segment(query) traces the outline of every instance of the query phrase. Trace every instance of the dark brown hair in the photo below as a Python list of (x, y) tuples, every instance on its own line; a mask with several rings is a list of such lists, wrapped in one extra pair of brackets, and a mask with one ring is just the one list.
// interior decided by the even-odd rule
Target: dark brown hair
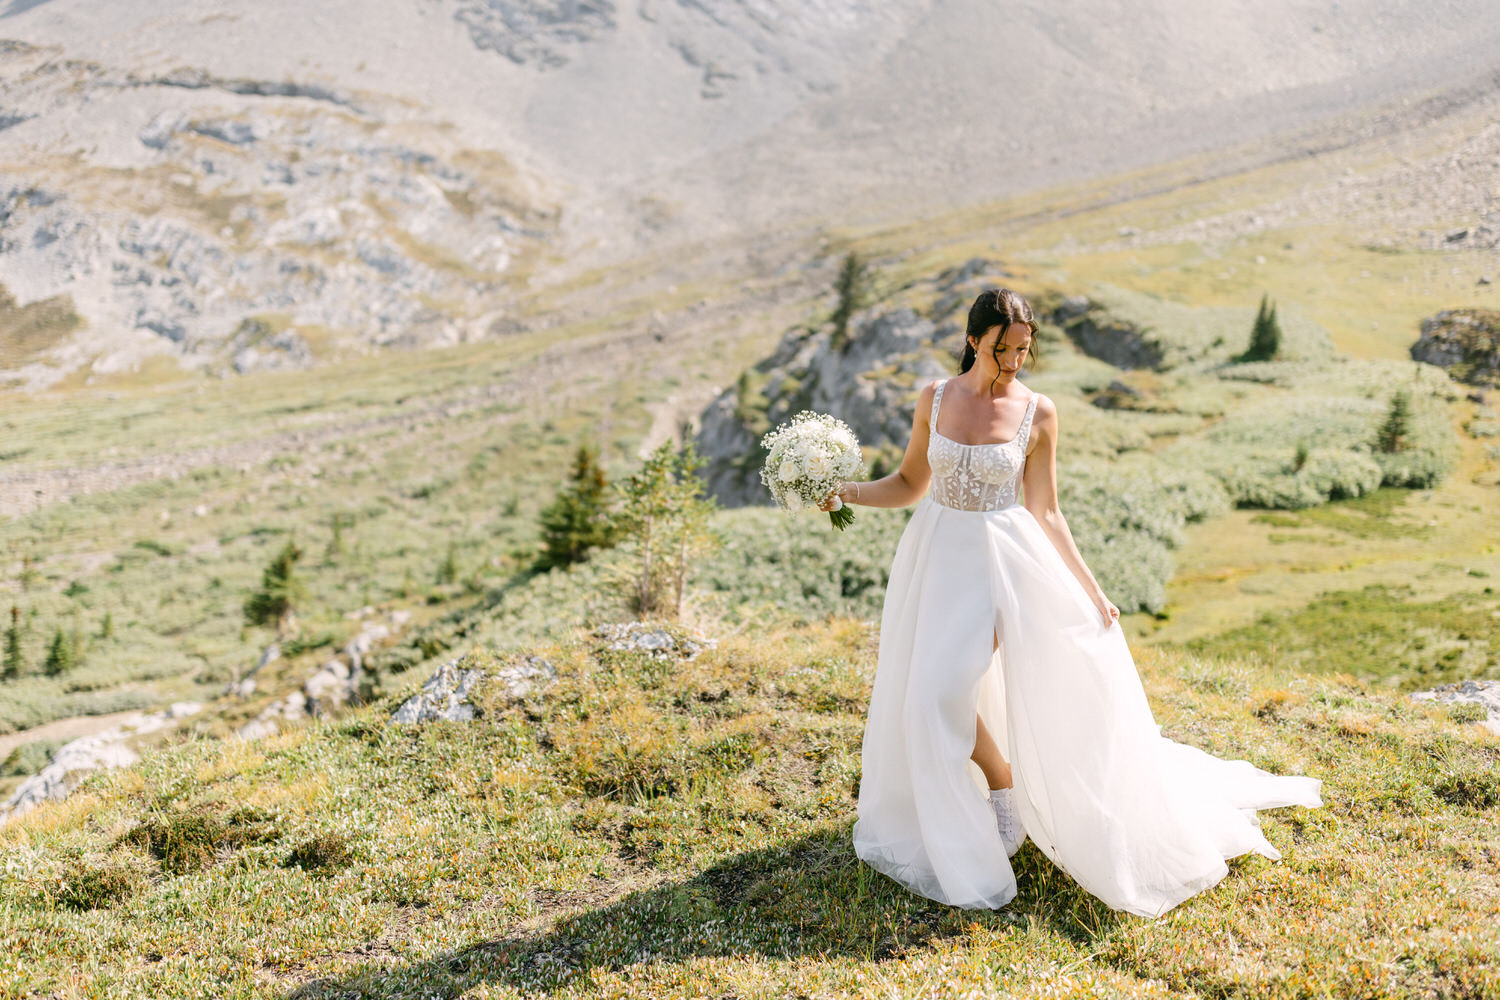
[[(1002, 334), (1012, 325), (1018, 323), (1025, 324), (1031, 332), (1031, 343), (1026, 363), (1034, 367), (1038, 357), (1036, 349), (1036, 336), (1038, 328), (1031, 305), (1021, 295), (1007, 288), (987, 288), (979, 294), (969, 311), (965, 337), (965, 345), (959, 368), (960, 373), (967, 372), (977, 360), (973, 341), (981, 340), (990, 327), (999, 326)], [(998, 356), (994, 357), (998, 368)]]

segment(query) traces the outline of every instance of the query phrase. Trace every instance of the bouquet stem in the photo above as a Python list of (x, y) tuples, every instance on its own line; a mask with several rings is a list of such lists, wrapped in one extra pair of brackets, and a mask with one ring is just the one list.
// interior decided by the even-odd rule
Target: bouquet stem
[(855, 520), (855, 515), (848, 505), (844, 505), (840, 509), (829, 512), (830, 519), (833, 527), (841, 531), (848, 527)]

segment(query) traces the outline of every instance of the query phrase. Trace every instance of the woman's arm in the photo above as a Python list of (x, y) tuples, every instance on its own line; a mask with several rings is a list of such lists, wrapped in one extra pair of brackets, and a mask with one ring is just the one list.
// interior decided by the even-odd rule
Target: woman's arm
[(925, 386), (919, 395), (914, 413), (912, 431), (900, 467), (894, 472), (880, 479), (868, 482), (846, 483), (820, 505), (820, 509), (828, 509), (833, 496), (837, 496), (845, 503), (888, 508), (909, 506), (919, 500), (926, 492), (930, 481), (931, 473), (927, 458), (930, 412), (937, 382)]
[(1030, 448), (1023, 473), (1024, 505), (1036, 520), (1100, 612), (1106, 626), (1113, 624), (1118, 617), (1119, 611), (1108, 599), (1088, 568), (1077, 548), (1059, 504), (1055, 463), (1059, 421), (1056, 406), (1047, 396), (1039, 395), (1034, 413)]

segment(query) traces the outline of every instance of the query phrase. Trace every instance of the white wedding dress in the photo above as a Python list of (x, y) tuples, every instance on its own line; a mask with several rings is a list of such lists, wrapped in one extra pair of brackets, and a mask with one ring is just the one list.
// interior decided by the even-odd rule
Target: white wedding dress
[(926, 897), (964, 908), (1000, 908), (1018, 890), (977, 765), (970, 762), (979, 714), (1013, 769), (1016, 805), (1027, 835), (1050, 860), (1112, 908), (1155, 917), (1227, 875), (1226, 859), (1252, 851), (1273, 859), (1281, 856), (1262, 834), (1254, 810), (1285, 805), (1321, 806), (1319, 779), (1275, 776), (1242, 761), (1225, 761), (1161, 736), (1119, 625), (1108, 626), (1031, 513), (1016, 501), (1037, 397), (1033, 392), (1018, 432), (1009, 443), (962, 445), (937, 433), (943, 383), (934, 392), (928, 452), (932, 489), (917, 505), (896, 550), (883, 610), (877, 670), (864, 738), (854, 846), (860, 859)]

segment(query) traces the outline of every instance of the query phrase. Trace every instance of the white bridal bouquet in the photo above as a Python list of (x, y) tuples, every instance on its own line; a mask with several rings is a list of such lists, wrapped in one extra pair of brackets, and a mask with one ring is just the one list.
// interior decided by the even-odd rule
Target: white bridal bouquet
[[(793, 513), (815, 507), (844, 481), (862, 479), (865, 469), (859, 444), (848, 425), (830, 415), (804, 410), (764, 436), (761, 443), (768, 455), (760, 477), (779, 505)], [(854, 513), (835, 497), (835, 508), (829, 513), (833, 527), (843, 530), (854, 520)]]

